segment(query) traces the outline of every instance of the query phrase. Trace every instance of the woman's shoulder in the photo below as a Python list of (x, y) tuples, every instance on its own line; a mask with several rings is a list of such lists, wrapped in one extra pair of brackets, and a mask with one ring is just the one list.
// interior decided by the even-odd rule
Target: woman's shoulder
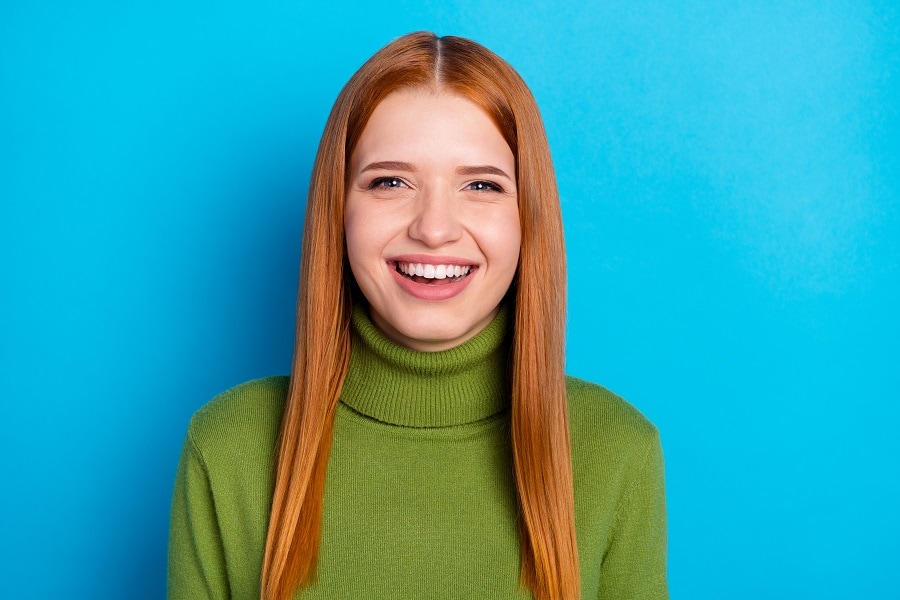
[(659, 444), (659, 436), (657, 428), (634, 406), (616, 394), (599, 385), (573, 377), (567, 376), (566, 381), (570, 419), (570, 429), (573, 448), (615, 445), (617, 455), (632, 455), (645, 456), (651, 449)]
[(220, 393), (197, 411), (191, 419), (188, 435), (195, 446), (205, 455), (209, 453), (225, 454), (245, 450), (251, 446), (272, 448), (277, 436), (287, 395), (289, 378), (285, 376), (272, 376), (245, 382)]

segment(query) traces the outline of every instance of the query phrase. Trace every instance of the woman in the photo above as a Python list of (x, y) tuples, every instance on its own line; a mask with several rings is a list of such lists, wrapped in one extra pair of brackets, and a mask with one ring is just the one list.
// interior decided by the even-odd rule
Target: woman
[(664, 509), (661, 453), (656, 429), (625, 402), (602, 388), (564, 376), (565, 264), (560, 210), (549, 150), (536, 104), (521, 78), (502, 59), (469, 40), (417, 32), (393, 41), (364, 64), (340, 93), (323, 133), (311, 180), (304, 237), (295, 349), (291, 377), (251, 381), (219, 396), (193, 416), (179, 469), (173, 504), (169, 567), (169, 598), (513, 598), (666, 598)]

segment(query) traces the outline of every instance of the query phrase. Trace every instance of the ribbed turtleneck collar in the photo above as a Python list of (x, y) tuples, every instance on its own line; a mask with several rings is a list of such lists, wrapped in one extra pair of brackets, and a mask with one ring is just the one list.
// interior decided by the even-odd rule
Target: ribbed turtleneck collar
[(498, 413), (509, 404), (507, 383), (509, 308), (503, 305), (495, 319), (478, 335), (462, 345), (441, 352), (419, 352), (397, 345), (383, 336), (370, 320), (364, 307), (358, 305), (353, 308), (350, 367), (343, 386), (341, 400), (356, 411), (388, 424), (412, 427), (445, 427), (476, 422)]

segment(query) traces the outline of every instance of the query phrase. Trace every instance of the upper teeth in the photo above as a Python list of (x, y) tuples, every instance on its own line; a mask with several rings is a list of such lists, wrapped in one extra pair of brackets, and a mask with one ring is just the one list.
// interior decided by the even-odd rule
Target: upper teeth
[(412, 276), (419, 276), (431, 279), (441, 279), (459, 277), (467, 275), (472, 267), (468, 266), (435, 264), (412, 263), (398, 262), (398, 268), (402, 273)]

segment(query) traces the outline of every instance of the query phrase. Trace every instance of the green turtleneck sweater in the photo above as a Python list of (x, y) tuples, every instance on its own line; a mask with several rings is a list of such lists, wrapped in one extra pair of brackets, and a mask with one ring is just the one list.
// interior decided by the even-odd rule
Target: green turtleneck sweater
[[(436, 353), (420, 353), (395, 345), (380, 334), (359, 307), (353, 312), (351, 361), (336, 416), (324, 498), (324, 520), (316, 583), (295, 595), (302, 599), (395, 598), (530, 598), (519, 585), (520, 555), (509, 439), (508, 396), (505, 380), (509, 316), (505, 310), (479, 335), (459, 347)], [(218, 396), (192, 417), (178, 471), (173, 500), (169, 551), (168, 598), (259, 600), (261, 568), (274, 478), (273, 456), (289, 378), (273, 377), (244, 383)], [(662, 458), (657, 431), (635, 408), (599, 386), (568, 378), (577, 537), (583, 598), (617, 599), (667, 599), (665, 566), (666, 540)]]

